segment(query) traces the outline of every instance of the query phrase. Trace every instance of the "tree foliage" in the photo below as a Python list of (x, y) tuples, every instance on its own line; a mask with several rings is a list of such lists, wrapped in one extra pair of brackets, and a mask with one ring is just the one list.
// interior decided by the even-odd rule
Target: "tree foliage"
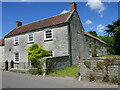
[(97, 37), (98, 35), (96, 31), (91, 31), (87, 32), (94, 36)]
[(32, 63), (36, 63), (40, 62), (40, 60), (44, 57), (48, 56), (49, 55), (49, 51), (48, 51), (44, 49), (43, 50), (43, 45), (38, 46), (38, 44), (34, 44), (28, 48), (28, 58)]

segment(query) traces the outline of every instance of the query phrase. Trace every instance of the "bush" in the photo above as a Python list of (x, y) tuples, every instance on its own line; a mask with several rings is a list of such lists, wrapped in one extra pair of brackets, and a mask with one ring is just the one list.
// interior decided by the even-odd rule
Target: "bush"
[(95, 82), (95, 75), (91, 74), (90, 75), (89, 80), (90, 82), (93, 81)]
[(117, 76), (113, 76), (111, 80), (111, 83), (115, 83), (114, 84), (118, 83), (118, 79)]
[(87, 68), (90, 68), (91, 66), (91, 62), (87, 61), (85, 61), (84, 64)]
[(43, 67), (39, 65), (37, 68), (38, 70), (38, 74), (41, 75), (43, 73), (42, 68)]
[(31, 69), (27, 70), (32, 74), (35, 75), (39, 74), (39, 72), (37, 68), (33, 68), (35, 69)]
[(105, 63), (100, 61), (98, 61), (96, 65), (96, 69), (97, 68), (100, 70), (102, 70)]

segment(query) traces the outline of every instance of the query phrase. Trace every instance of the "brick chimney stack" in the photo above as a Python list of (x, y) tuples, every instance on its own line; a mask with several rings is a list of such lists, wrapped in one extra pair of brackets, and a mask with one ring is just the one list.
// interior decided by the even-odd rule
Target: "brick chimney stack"
[(22, 22), (18, 21), (16, 21), (16, 27), (22, 26)]
[(70, 5), (70, 11), (77, 10), (77, 6), (75, 2), (71, 2)]

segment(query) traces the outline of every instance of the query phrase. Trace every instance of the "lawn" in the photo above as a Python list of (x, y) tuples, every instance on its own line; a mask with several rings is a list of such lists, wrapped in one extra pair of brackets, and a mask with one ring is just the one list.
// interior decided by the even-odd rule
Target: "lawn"
[(120, 55), (104, 55), (106, 56), (101, 56), (104, 57), (120, 57)]
[(55, 71), (48, 74), (50, 76), (54, 76), (67, 77), (73, 77), (77, 78), (78, 74), (78, 66), (76, 65), (69, 67)]

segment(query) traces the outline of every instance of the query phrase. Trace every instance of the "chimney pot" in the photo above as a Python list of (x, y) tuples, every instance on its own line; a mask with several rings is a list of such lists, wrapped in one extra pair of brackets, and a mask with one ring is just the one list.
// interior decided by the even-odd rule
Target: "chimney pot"
[(22, 26), (22, 22), (18, 21), (16, 21), (16, 27)]
[(77, 10), (77, 6), (75, 2), (71, 2), (70, 5), (70, 11)]

